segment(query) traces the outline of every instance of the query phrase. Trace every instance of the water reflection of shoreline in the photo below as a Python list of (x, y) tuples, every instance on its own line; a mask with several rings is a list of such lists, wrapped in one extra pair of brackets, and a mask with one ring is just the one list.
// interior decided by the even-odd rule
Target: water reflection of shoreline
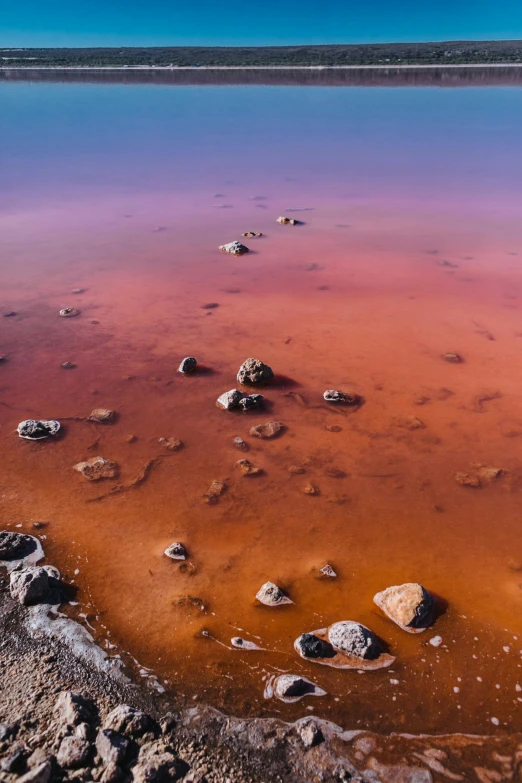
[(0, 82), (43, 82), (117, 84), (182, 85), (245, 85), (300, 86), (395, 86), (399, 87), (414, 86), (453, 87), (509, 86), (522, 85), (522, 67), (504, 66), (487, 66), (482, 68), (432, 67), (428, 68), (402, 67), (380, 68), (305, 70), (248, 70), (202, 69), (184, 70), (180, 69), (164, 70), (143, 69), (105, 70), (101, 69), (77, 70), (58, 69), (0, 70)]

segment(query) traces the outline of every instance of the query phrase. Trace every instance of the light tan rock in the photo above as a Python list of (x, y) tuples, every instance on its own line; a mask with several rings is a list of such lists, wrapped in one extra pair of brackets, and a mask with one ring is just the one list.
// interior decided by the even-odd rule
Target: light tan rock
[(374, 596), (374, 602), (388, 617), (400, 627), (410, 633), (419, 633), (431, 625), (433, 617), (434, 602), (430, 593), (421, 585), (417, 583), (407, 583), (400, 585), (392, 586)]
[(85, 461), (78, 463), (74, 466), (74, 469), (81, 473), (85, 478), (91, 481), (96, 481), (108, 478), (116, 478), (118, 474), (118, 468), (115, 462), (107, 460), (100, 456), (97, 456)]

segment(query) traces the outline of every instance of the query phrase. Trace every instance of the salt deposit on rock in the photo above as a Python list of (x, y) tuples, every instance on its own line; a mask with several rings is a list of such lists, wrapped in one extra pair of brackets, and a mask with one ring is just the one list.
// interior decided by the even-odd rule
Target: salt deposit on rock
[(0, 531), (0, 561), (20, 559), (25, 555), (33, 551), (36, 547), (36, 540), (31, 536), (15, 532), (5, 531)]
[(289, 674), (285, 674), (275, 678), (272, 683), (270, 683), (265, 691), (265, 696), (269, 697), (273, 695), (281, 701), (289, 703), (297, 702), (302, 698), (306, 696), (322, 696), (327, 695), (325, 691), (306, 678), (297, 675)]
[(291, 604), (293, 603), (289, 597), (284, 593), (282, 589), (272, 582), (265, 582), (256, 595), (257, 600), (267, 606), (279, 606), (285, 604)]
[(30, 605), (42, 602), (49, 598), (50, 593), (49, 578), (46, 570), (37, 566), (32, 567), (28, 567), (12, 570), (10, 577), (10, 593), (13, 599), (17, 600), (23, 605)]
[(285, 216), (281, 216), (277, 218), (276, 222), (277, 222), (282, 225), (286, 225), (288, 224), (295, 225), (299, 222), (295, 219), (292, 219)]
[(320, 573), (327, 577), (332, 578), (336, 578), (337, 574), (334, 569), (331, 565), (327, 563), (320, 569)]
[(278, 436), (282, 431), (284, 426), (281, 422), (271, 421), (264, 424), (260, 424), (255, 426), (250, 429), (249, 433), (251, 436), (263, 439), (268, 439)]
[(173, 542), (163, 553), (168, 557), (175, 560), (185, 560), (187, 557), (187, 552), (185, 548), (182, 543), (177, 542)]
[(108, 478), (114, 478), (117, 476), (118, 472), (117, 464), (100, 456), (98, 456), (74, 465), (74, 469), (81, 473), (85, 478), (91, 481), (96, 481)]
[(353, 621), (340, 621), (325, 629), (320, 629), (302, 635), (294, 642), (294, 647), (300, 656), (318, 663), (342, 669), (375, 670), (389, 666), (394, 662), (395, 658), (385, 652), (376, 636), (367, 628), (361, 624)]
[(197, 364), (197, 360), (193, 357), (187, 357), (183, 359), (178, 368), (178, 372), (185, 374), (192, 372), (196, 368)]
[(358, 394), (350, 392), (348, 393), (337, 390), (326, 390), (323, 394), (324, 400), (330, 403), (343, 404), (351, 406), (355, 406), (361, 404), (362, 398)]
[(305, 748), (310, 748), (315, 746), (324, 741), (324, 736), (321, 730), (313, 718), (306, 718), (296, 722), (296, 729), (302, 741)]
[(44, 439), (56, 435), (60, 429), (60, 423), (55, 420), (25, 420), (18, 424), (17, 431), (19, 436), (24, 439), (37, 440)]
[(246, 640), (241, 637), (232, 637), (231, 642), (232, 646), (239, 649), (252, 650), (260, 650), (263, 649), (256, 644), (252, 642)]
[(219, 247), (219, 251), (236, 256), (240, 256), (249, 252), (248, 248), (237, 240), (227, 243)]
[(429, 640), (430, 645), (434, 647), (439, 647), (442, 643), (442, 637), (438, 635), (433, 637)]
[(76, 308), (70, 307), (66, 307), (68, 308), (61, 309), (59, 312), (59, 316), (66, 318), (69, 318), (77, 316), (81, 313)]
[(410, 633), (418, 633), (423, 631), (431, 624), (433, 616), (434, 602), (430, 593), (421, 585), (417, 583), (406, 583), (401, 585), (392, 586), (374, 596), (374, 602), (389, 618), (404, 630)]
[(255, 358), (248, 358), (243, 363), (239, 369), (237, 375), (237, 382), (243, 384), (253, 384), (265, 382), (271, 380), (274, 375), (272, 368)]
[(216, 402), (216, 406), (224, 410), (230, 410), (238, 407), (239, 401), (241, 400), (242, 396), (241, 392), (236, 389), (232, 389), (220, 395)]
[(92, 411), (87, 420), (99, 423), (113, 423), (116, 417), (116, 411), (109, 409), (97, 408)]
[(264, 399), (263, 395), (259, 394), (254, 394), (243, 397), (238, 404), (240, 408), (244, 411), (255, 409), (260, 407)]
[(304, 633), (295, 640), (294, 647), (301, 657), (306, 659), (331, 658), (335, 656), (335, 651), (332, 645), (328, 642), (312, 633)]

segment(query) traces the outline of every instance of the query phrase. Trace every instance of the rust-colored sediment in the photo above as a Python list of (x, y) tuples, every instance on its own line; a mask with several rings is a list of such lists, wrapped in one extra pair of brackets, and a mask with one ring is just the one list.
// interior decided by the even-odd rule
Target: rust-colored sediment
[[(501, 232), (483, 216), (380, 215), (377, 207), (351, 215), (334, 203), (307, 214), (307, 223), (289, 232), (274, 224), (279, 208), (260, 215), (244, 194), (243, 206), (221, 212), (162, 214), (161, 201), (149, 205), (155, 221), (169, 230), (152, 234), (143, 217), (126, 220), (116, 199), (82, 216), (65, 211), (3, 217), (9, 272), (1, 307), (19, 314), (0, 323), (2, 441), (1, 508), (5, 527), (30, 532), (34, 521), (48, 522), (43, 543), (50, 560), (80, 587), (79, 595), (101, 637), (107, 634), (189, 699), (198, 697), (237, 714), (299, 716), (306, 707), (263, 701), (263, 677), (284, 671), (303, 674), (329, 693), (313, 702), (314, 713), (346, 725), (381, 730), (486, 732), (520, 728), (522, 549), (520, 544), (522, 327), (520, 321), (522, 229), (505, 218)], [(299, 659), (292, 646), (299, 633), (345, 619), (361, 621), (386, 641), (397, 660), (391, 669), (363, 674), (327, 669)], [(441, 598), (434, 628), (411, 637), (382, 616), (371, 601), (375, 592), (404, 581), (418, 581)], [(216, 409), (215, 398), (235, 385), (238, 366), (250, 355), (269, 363), (277, 376), (265, 389), (267, 409), (243, 414)], [(16, 437), (18, 421), (42, 417), (63, 420), (62, 437), (34, 444)], [(90, 484), (72, 469), (77, 462), (99, 454), (119, 464), (119, 479)], [(249, 255), (238, 260), (215, 249), (252, 226), (264, 234)], [(295, 603), (274, 610), (255, 604), (255, 593), (267, 579), (281, 585)], [(473, 463), (501, 468), (504, 474), (477, 489), (459, 485), (454, 474), (473, 471)], [(324, 389), (355, 391), (365, 399), (359, 410), (329, 406), (321, 400)], [(247, 481), (233, 466), (239, 458), (235, 435), (250, 443), (246, 455), (263, 473)], [(272, 419), (285, 423), (285, 433), (270, 442), (248, 437), (251, 426)], [(117, 422), (104, 426), (80, 420), (98, 406), (118, 411)], [(182, 541), (190, 553), (189, 566), (171, 561), (162, 554), (171, 541)], [(225, 648), (237, 634), (269, 651), (253, 652)], [(210, 506), (202, 497), (216, 478), (225, 482), (227, 490)], [(183, 356), (196, 356), (199, 370), (185, 377), (176, 372)], [(159, 438), (179, 437), (184, 448), (170, 453), (157, 442)], [(329, 561), (339, 578), (318, 580), (316, 569)], [(82, 315), (70, 320), (58, 318), (59, 309), (75, 305)], [(446, 352), (459, 352), (465, 361), (455, 365), (440, 358)], [(117, 483), (123, 490), (92, 503)], [(178, 600), (186, 594), (202, 599), (206, 612), (194, 601)], [(319, 489), (313, 497), (302, 491), (307, 481)], [(427, 642), (436, 634), (443, 638), (437, 649)], [(72, 372), (60, 368), (65, 360), (78, 365)], [(289, 473), (289, 466), (304, 466), (305, 474)], [(201, 308), (207, 301), (220, 304), (210, 311)], [(335, 227), (349, 218), (350, 230)], [(426, 426), (410, 427), (413, 416)]]

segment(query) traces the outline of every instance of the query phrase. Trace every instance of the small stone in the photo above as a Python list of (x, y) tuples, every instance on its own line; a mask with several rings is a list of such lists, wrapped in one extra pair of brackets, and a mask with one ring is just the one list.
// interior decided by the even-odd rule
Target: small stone
[(289, 218), (285, 216), (281, 216), (277, 218), (276, 222), (277, 222), (282, 225), (288, 225), (286, 224), (295, 225), (299, 222), (295, 219)]
[(85, 289), (83, 288), (73, 288), (71, 291), (71, 293), (78, 295), (79, 294), (83, 294), (85, 291)]
[(241, 400), (240, 398), (238, 405), (244, 411), (255, 409), (260, 407), (264, 399), (263, 395), (259, 394), (254, 394), (243, 397)]
[(393, 421), (394, 425), (399, 427), (410, 430), (424, 429), (425, 425), (418, 417), (414, 416), (409, 416), (405, 417), (396, 417)]
[(292, 465), (288, 467), (288, 472), (295, 475), (300, 475), (305, 473), (306, 472), (304, 468), (300, 466)]
[(190, 373), (194, 371), (197, 365), (197, 360), (193, 357), (187, 357), (182, 360), (177, 371), (183, 374)]
[(249, 252), (248, 248), (237, 240), (230, 242), (218, 247), (220, 251), (228, 254), (236, 256), (240, 256), (245, 254)]
[(334, 649), (350, 656), (354, 656), (363, 660), (375, 660), (383, 653), (383, 649), (374, 634), (367, 628), (359, 623), (351, 621), (342, 621), (332, 624), (328, 629), (328, 639)]
[(213, 310), (218, 308), (219, 307), (219, 303), (213, 302), (209, 303), (206, 303), (202, 305), (201, 304), (201, 309), (208, 310)]
[(460, 472), (455, 474), (455, 480), (460, 484), (467, 487), (474, 488), (480, 488), (481, 484), (480, 479), (476, 476), (469, 473)]
[(442, 358), (446, 361), (452, 363), (461, 363), (464, 361), (461, 355), (457, 353), (449, 352), (444, 354), (443, 353)]
[(18, 434), (21, 438), (33, 440), (45, 439), (45, 438), (56, 435), (60, 429), (60, 423), (55, 420), (26, 420), (18, 424), (17, 430)]
[(312, 633), (304, 633), (295, 640), (294, 647), (301, 657), (310, 659), (325, 658), (330, 658), (334, 656), (335, 652), (331, 644), (322, 640)]
[(249, 460), (245, 459), (241, 459), (235, 463), (235, 467), (240, 470), (241, 474), (244, 476), (248, 476), (257, 475), (261, 473), (262, 469), (253, 465)]
[(188, 769), (187, 764), (174, 756), (174, 754), (160, 746), (153, 745), (141, 747), (137, 765), (132, 768), (132, 775), (133, 783), (151, 783), (151, 781), (173, 781), (184, 777)]
[(66, 769), (76, 769), (86, 765), (89, 755), (91, 747), (87, 741), (78, 737), (71, 736), (67, 736), (62, 739), (57, 755), (57, 761), (60, 766)]
[(7, 560), (20, 559), (35, 550), (36, 540), (31, 536), (15, 532), (5, 531), (0, 531), (0, 560)]
[(256, 595), (257, 600), (261, 603), (267, 606), (276, 606), (293, 603), (289, 597), (284, 593), (282, 589), (272, 582), (265, 582)]
[(257, 232), (249, 231), (242, 234), (242, 236), (246, 238), (257, 238), (262, 236), (262, 232)]
[(336, 432), (334, 433), (341, 432), (342, 430), (342, 428), (340, 426), (336, 425), (326, 425), (326, 429), (331, 432)]
[(219, 497), (224, 493), (226, 489), (226, 483), (220, 480), (214, 480), (210, 486), (206, 494), (203, 496), (208, 504), (212, 504), (216, 503)]
[(76, 367), (77, 366), (73, 363), (68, 361), (66, 361), (61, 364), (61, 368), (66, 369), (75, 369)]
[(52, 768), (50, 761), (46, 761), (34, 768), (29, 770), (29, 771), (17, 779), (17, 783), (47, 783), (51, 780)]
[(117, 477), (118, 473), (118, 468), (115, 462), (107, 460), (100, 456), (98, 456), (76, 464), (72, 469), (79, 471), (84, 477), (90, 481), (97, 481), (102, 479), (113, 478)]
[(69, 726), (76, 726), (84, 722), (88, 723), (92, 721), (94, 713), (94, 706), (92, 701), (80, 694), (69, 691), (64, 691), (59, 696), (56, 702), (53, 710), (54, 714), (60, 723)]
[(79, 315), (80, 313), (76, 308), (70, 307), (66, 307), (68, 308), (61, 309), (59, 312), (59, 316), (66, 318), (69, 318), (74, 317)]
[(275, 437), (281, 433), (284, 427), (282, 423), (275, 421), (271, 421), (264, 424), (260, 424), (252, 427), (249, 432), (251, 436), (263, 439), (270, 439)]
[(501, 476), (503, 472), (502, 469), (488, 466), (480, 465), (473, 465), (479, 478), (487, 482), (491, 482), (494, 481)]
[(93, 421), (97, 423), (113, 423), (116, 417), (116, 414), (114, 410), (98, 408), (92, 411), (88, 418), (89, 421)]
[(325, 691), (319, 688), (313, 683), (303, 677), (290, 674), (287, 674), (277, 677), (274, 683), (274, 693), (278, 699), (289, 702), (296, 701), (308, 695), (319, 696), (325, 695)]
[(335, 465), (331, 465), (326, 467), (324, 471), (326, 475), (332, 478), (343, 478), (347, 475), (345, 471)]
[(238, 407), (240, 401), (242, 397), (242, 395), (240, 391), (236, 389), (233, 389), (224, 393), (218, 398), (216, 402), (216, 406), (224, 410), (230, 410)]
[(12, 571), (10, 577), (10, 593), (12, 598), (19, 601), (23, 605), (30, 605), (45, 601), (50, 596), (49, 578), (45, 569), (40, 567), (30, 567)]
[(128, 740), (124, 738), (121, 734), (111, 729), (106, 728), (99, 731), (96, 740), (96, 748), (101, 758), (106, 764), (110, 763), (120, 766), (124, 759), (129, 745)]
[(336, 578), (337, 574), (334, 569), (331, 565), (327, 563), (320, 569), (320, 573), (329, 578)]
[(351, 392), (347, 393), (336, 390), (327, 390), (323, 393), (323, 397), (326, 402), (338, 404), (344, 404), (350, 406), (358, 406), (362, 401), (361, 395)]
[(313, 496), (319, 494), (319, 490), (316, 485), (315, 486), (312, 482), (308, 481), (302, 488), (302, 492), (305, 494)]
[(120, 704), (113, 710), (108, 715), (104, 723), (104, 728), (108, 728), (132, 738), (136, 738), (141, 736), (147, 732), (153, 732), (157, 730), (157, 723), (148, 715), (142, 711), (126, 704)]
[(243, 362), (237, 374), (237, 381), (241, 384), (254, 384), (270, 381), (274, 376), (273, 370), (270, 367), (259, 360), (254, 358), (249, 358)]
[(165, 555), (170, 558), (176, 560), (185, 560), (187, 557), (187, 552), (185, 548), (182, 543), (177, 542), (173, 542), (164, 552)]
[(317, 724), (312, 718), (311, 718), (300, 721), (297, 725), (297, 731), (305, 747), (308, 748), (314, 747), (324, 741), (324, 736)]
[(430, 645), (435, 646), (433, 647), (438, 647), (442, 644), (442, 640), (443, 641), (441, 636), (438, 635), (433, 637), (429, 640)]
[(248, 450), (248, 444), (240, 437), (235, 437), (233, 440), (233, 445), (241, 451), (244, 451)]
[(135, 434), (131, 434), (127, 436), (126, 435), (125, 441), (130, 444), (131, 443), (133, 443), (138, 439), (136, 435)]
[(176, 451), (180, 449), (183, 445), (182, 441), (174, 437), (166, 438), (163, 437), (158, 440), (158, 443), (168, 450), (172, 451)]
[(6, 311), (5, 313), (4, 311), (3, 317), (7, 318), (9, 317), (13, 317), (17, 315), (17, 312), (15, 311)]
[(392, 586), (374, 596), (374, 603), (395, 623), (405, 630), (414, 633), (422, 631), (431, 624), (434, 607), (434, 602), (430, 593), (421, 585), (417, 583), (404, 583), (406, 584)]

